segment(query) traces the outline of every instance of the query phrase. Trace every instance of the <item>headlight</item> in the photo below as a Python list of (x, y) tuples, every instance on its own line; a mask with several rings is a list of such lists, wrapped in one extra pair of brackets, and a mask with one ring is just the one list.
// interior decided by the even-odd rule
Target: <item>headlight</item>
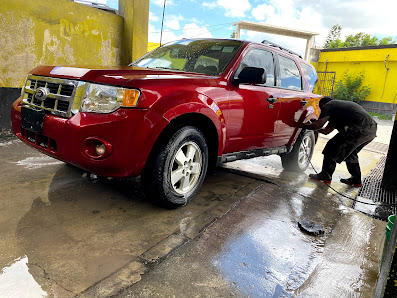
[(101, 85), (93, 84), (89, 84), (81, 105), (81, 111), (84, 112), (105, 113), (109, 113), (113, 112), (121, 107), (134, 107), (137, 105), (140, 95), (140, 91), (136, 89), (128, 89), (116, 87)]

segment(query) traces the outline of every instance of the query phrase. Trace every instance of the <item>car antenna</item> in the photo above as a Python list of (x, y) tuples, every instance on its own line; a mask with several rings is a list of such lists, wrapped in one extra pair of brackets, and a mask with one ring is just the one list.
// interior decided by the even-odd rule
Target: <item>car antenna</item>
[(162, 38), (163, 28), (164, 20), (165, 10), (166, 4), (166, 0), (164, 0), (163, 12), (162, 17), (161, 33), (160, 36), (160, 46), (162, 46)]

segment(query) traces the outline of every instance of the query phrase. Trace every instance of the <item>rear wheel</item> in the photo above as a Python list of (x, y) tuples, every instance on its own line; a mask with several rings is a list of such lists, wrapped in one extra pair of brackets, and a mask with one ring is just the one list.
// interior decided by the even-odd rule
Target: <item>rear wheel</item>
[(149, 193), (154, 197), (158, 198), (164, 204), (169, 207), (174, 208), (187, 204), (198, 192), (204, 180), (207, 171), (208, 163), (208, 148), (203, 134), (195, 127), (188, 126), (180, 129), (166, 142), (160, 145), (149, 161), (144, 174), (144, 182)]
[(308, 167), (314, 151), (315, 141), (315, 136), (313, 131), (307, 130), (301, 132), (296, 141), (291, 152), (289, 153), (280, 154), (281, 158), (282, 164), (285, 170), (297, 172), (304, 172)]

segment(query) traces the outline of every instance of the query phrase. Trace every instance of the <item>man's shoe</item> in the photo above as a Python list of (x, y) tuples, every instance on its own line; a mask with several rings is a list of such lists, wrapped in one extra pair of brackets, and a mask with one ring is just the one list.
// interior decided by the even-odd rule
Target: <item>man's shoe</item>
[(327, 184), (330, 184), (332, 180), (329, 176), (329, 175), (324, 174), (320, 172), (319, 174), (309, 174), (309, 178), (312, 178), (310, 179), (321, 181)]
[(341, 181), (342, 183), (356, 187), (362, 187), (362, 182), (352, 177), (351, 178), (345, 179), (340, 179), (340, 183)]

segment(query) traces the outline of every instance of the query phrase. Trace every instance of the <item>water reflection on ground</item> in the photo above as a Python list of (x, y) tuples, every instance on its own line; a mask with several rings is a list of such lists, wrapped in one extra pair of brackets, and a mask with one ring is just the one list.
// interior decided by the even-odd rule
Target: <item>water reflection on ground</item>
[(7, 295), (7, 297), (27, 297), (31, 298), (42, 297), (47, 297), (47, 294), (35, 280), (29, 272), (28, 263), (28, 257), (24, 256), (15, 260), (15, 262), (8, 267), (3, 268), (0, 274), (0, 291), (1, 295)]

